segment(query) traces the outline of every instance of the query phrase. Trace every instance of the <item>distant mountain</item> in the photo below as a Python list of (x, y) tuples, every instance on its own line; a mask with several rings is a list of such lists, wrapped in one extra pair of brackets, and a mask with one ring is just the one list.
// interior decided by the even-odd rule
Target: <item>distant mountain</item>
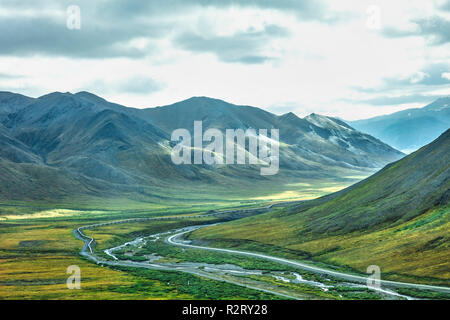
[(362, 120), (352, 121), (347, 122), (356, 129), (374, 136), (394, 147), (408, 153), (415, 150), (437, 138), (441, 134), (450, 127), (450, 97), (446, 97), (438, 99), (429, 105), (421, 108), (408, 109), (388, 115)]
[(396, 162), (390, 164), (372, 176), (346, 189), (287, 209), (237, 221), (195, 232), (192, 238), (210, 242), (219, 241), (222, 247), (227, 243), (231, 246), (244, 245), (248, 242), (253, 249), (260, 247), (266, 251), (272, 249), (277, 252), (283, 252), (326, 262), (353, 267), (365, 273), (367, 266), (374, 264), (379, 266), (385, 276), (392, 276), (392, 272), (406, 279), (410, 276), (431, 277), (448, 280), (450, 276), (449, 266), (450, 192), (450, 129), (430, 144)]
[[(359, 132), (337, 119), (314, 115), (302, 119), (292, 114), (278, 116), (254, 107), (233, 105), (220, 100), (203, 97), (195, 97), (169, 106), (144, 109), (129, 108), (109, 102), (88, 92), (70, 93), (54, 92), (35, 99), (16, 94), (1, 92), (0, 98), (0, 169), (4, 172), (0, 177), (1, 186), (10, 186), (0, 191), (2, 198), (50, 197), (68, 194), (112, 195), (134, 193), (148, 194), (153, 192), (156, 187), (165, 188), (175, 183), (180, 184), (198, 182), (210, 184), (240, 185), (244, 182), (251, 184), (258, 180), (283, 179), (290, 177), (302, 178), (343, 177), (357, 171), (373, 170), (400, 158), (403, 154), (369, 135)], [(203, 130), (213, 127), (219, 129), (276, 128), (280, 129), (280, 173), (275, 177), (263, 177), (259, 175), (259, 167), (252, 165), (174, 165), (170, 157), (173, 144), (169, 141), (172, 130), (179, 128), (192, 129), (194, 120), (203, 120)], [(44, 182), (53, 181), (49, 187), (41, 187)]]

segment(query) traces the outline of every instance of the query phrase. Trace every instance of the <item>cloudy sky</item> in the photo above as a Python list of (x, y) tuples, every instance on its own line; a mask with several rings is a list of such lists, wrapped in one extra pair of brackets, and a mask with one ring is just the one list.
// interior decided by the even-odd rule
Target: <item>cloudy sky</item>
[[(120, 0), (100, 1), (80, 0), (1, 0), (0, 8), (0, 90), (12, 91), (35, 97), (54, 91), (70, 92), (89, 91), (117, 103), (140, 108), (168, 104), (194, 96), (210, 96), (238, 104), (252, 105), (280, 114), (291, 111), (301, 116), (314, 112), (350, 120), (370, 117), (412, 107), (422, 106), (440, 96), (450, 95), (450, 0), (338, 0)], [(80, 20), (77, 19), (77, 7), (80, 11)]]

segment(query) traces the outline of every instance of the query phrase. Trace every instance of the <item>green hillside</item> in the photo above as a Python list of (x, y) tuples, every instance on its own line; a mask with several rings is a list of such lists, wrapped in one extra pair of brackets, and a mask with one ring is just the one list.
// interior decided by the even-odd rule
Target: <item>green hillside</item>
[(364, 273), (370, 264), (379, 265), (385, 277), (410, 280), (413, 276), (417, 282), (429, 277), (428, 281), (448, 282), (450, 278), (450, 243), (449, 239), (450, 221), (450, 130), (448, 130), (435, 141), (403, 159), (389, 165), (374, 175), (342, 191), (286, 209), (251, 218), (204, 229), (192, 233), (191, 239), (207, 240), (210, 245), (236, 246), (320, 261), (356, 269)]

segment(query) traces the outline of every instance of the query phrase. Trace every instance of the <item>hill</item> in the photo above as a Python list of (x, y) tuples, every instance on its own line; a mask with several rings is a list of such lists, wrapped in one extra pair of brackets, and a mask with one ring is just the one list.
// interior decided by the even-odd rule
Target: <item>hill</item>
[(450, 252), (449, 240), (450, 218), (450, 129), (430, 144), (402, 159), (387, 166), (372, 176), (350, 187), (338, 192), (315, 200), (307, 201), (295, 207), (205, 229), (194, 232), (191, 238), (209, 242), (213, 245), (246, 247), (265, 251), (282, 252), (301, 258), (306, 258), (351, 268), (364, 272), (367, 267), (372, 264), (378, 265), (386, 276), (394, 279), (421, 280), (431, 278), (441, 283), (450, 279), (450, 267), (448, 259)]

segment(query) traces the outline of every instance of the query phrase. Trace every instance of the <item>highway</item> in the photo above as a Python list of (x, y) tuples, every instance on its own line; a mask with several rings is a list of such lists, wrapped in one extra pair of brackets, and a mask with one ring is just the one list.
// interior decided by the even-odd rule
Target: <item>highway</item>
[(302, 201), (288, 201), (282, 202), (274, 203), (264, 207), (259, 207), (253, 208), (219, 211), (206, 214), (198, 215), (192, 215), (161, 217), (139, 218), (132, 218), (112, 221), (101, 223), (78, 227), (73, 233), (78, 239), (84, 241), (85, 243), (81, 252), (82, 253), (88, 251), (92, 254), (93, 252), (92, 246), (94, 242), (94, 239), (85, 235), (81, 230), (89, 229), (93, 229), (104, 226), (126, 223), (138, 222), (155, 221), (173, 220), (199, 218), (203, 218), (213, 216), (218, 216), (226, 214), (231, 217), (232, 214), (240, 214), (259, 210), (264, 212), (268, 211), (275, 206), (279, 205), (283, 205), (297, 203)]
[[(139, 267), (154, 269), (171, 271), (175, 270), (189, 273), (215, 280), (228, 282), (234, 284), (261, 291), (278, 295), (291, 299), (299, 299), (297, 297), (250, 285), (215, 276), (194, 268), (181, 268), (167, 267), (155, 264), (126, 261), (111, 261), (100, 258), (94, 254), (93, 247), (95, 242), (93, 238), (84, 234), (83, 230), (88, 229), (92, 229), (104, 226), (125, 223), (144, 221), (159, 221), (164, 220), (202, 218), (210, 216), (219, 216), (225, 214), (239, 214), (259, 210), (263, 213), (269, 211), (273, 206), (283, 204), (290, 204), (293, 202), (287, 202), (283, 203), (276, 203), (263, 207), (223, 211), (200, 215), (165, 217), (141, 218), (133, 218), (95, 224), (79, 227), (72, 232), (77, 239), (84, 241), (84, 244), (80, 254), (98, 264), (114, 266)], [(200, 226), (194, 226), (186, 228), (182, 231), (170, 236), (165, 239), (165, 242), (175, 246), (220, 252), (228, 254), (235, 254), (263, 259), (273, 261), (281, 264), (288, 265), (304, 270), (327, 275), (346, 280), (365, 284), (368, 278), (366, 277), (327, 269), (296, 261), (264, 254), (221, 248), (208, 247), (191, 244), (179, 239), (185, 234), (209, 225), (204, 225)], [(380, 284), (395, 287), (400, 287), (436, 291), (446, 293), (450, 293), (449, 287), (400, 282), (380, 279)]]
[[(181, 236), (194, 230), (188, 230), (173, 235), (167, 238), (166, 242), (170, 244), (182, 247), (199, 249), (227, 253), (236, 254), (264, 259), (277, 262), (283, 264), (293, 266), (307, 271), (330, 275), (334, 277), (351, 281), (366, 283), (368, 278), (361, 276), (344, 273), (322, 268), (299, 262), (282, 258), (267, 255), (263, 254), (229, 249), (215, 248), (188, 244), (182, 241), (176, 240)], [(450, 288), (441, 286), (437, 286), (418, 284), (384, 280), (380, 279), (380, 284), (397, 287), (402, 287), (437, 291), (446, 293), (450, 293)], [(198, 229), (205, 226), (195, 228)]]
[(134, 267), (143, 268), (166, 271), (177, 271), (184, 272), (214, 280), (221, 281), (248, 288), (276, 295), (289, 299), (298, 300), (299, 297), (287, 294), (245, 283), (235, 281), (218, 276), (214, 276), (209, 273), (193, 268), (167, 267), (156, 264), (152, 264), (128, 261), (109, 261), (96, 256), (93, 251), (94, 239), (84, 234), (82, 230), (88, 229), (92, 229), (104, 226), (118, 224), (145, 221), (157, 221), (175, 219), (181, 219), (202, 218), (210, 216), (219, 216), (225, 214), (242, 213), (252, 211), (260, 210), (265, 212), (270, 210), (274, 205), (293, 203), (291, 202), (284, 202), (271, 204), (265, 207), (250, 208), (246, 209), (221, 211), (207, 214), (187, 216), (165, 217), (141, 218), (135, 218), (119, 220), (108, 222), (95, 224), (79, 227), (73, 231), (74, 236), (78, 239), (84, 242), (83, 248), (81, 249), (80, 254), (90, 260), (100, 265)]

